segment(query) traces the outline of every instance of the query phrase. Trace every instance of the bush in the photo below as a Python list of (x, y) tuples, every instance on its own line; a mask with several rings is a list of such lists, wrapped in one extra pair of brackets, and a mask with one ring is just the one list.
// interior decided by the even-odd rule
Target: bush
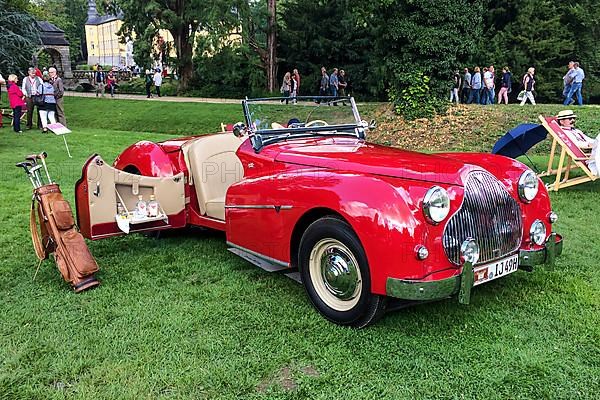
[[(145, 81), (143, 77), (139, 77), (129, 80), (118, 83), (117, 92), (123, 94), (146, 94)], [(161, 95), (169, 96), (173, 96), (177, 95), (177, 82), (169, 78), (163, 78), (163, 83), (161, 86)], [(155, 92), (154, 86), (151, 91)]]
[(237, 45), (224, 47), (214, 50), (207, 41), (199, 41), (194, 61), (195, 67), (195, 73), (194, 78), (190, 85), (193, 89), (187, 93), (207, 97), (236, 98), (246, 97), (259, 97), (265, 94), (264, 84), (266, 80), (264, 71), (260, 66), (260, 62), (254, 52), (246, 47)]
[(431, 78), (421, 72), (415, 72), (404, 75), (400, 75), (404, 84), (400, 83), (401, 86), (393, 85), (388, 92), (389, 100), (394, 106), (396, 113), (403, 116), (406, 120), (412, 120), (420, 118), (431, 118), (438, 114), (444, 114), (447, 109), (448, 103), (437, 96), (432, 90), (430, 84)]

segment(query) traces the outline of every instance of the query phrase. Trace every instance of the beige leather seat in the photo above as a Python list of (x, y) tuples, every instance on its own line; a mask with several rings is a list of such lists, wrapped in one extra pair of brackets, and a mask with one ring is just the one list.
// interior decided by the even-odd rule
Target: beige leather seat
[(243, 167), (235, 153), (245, 138), (239, 138), (229, 133), (206, 137), (191, 143), (187, 149), (187, 158), (189, 162), (189, 168), (198, 199), (199, 210), (204, 215), (221, 220), (225, 220), (225, 198), (227, 190), (233, 183), (240, 181), (243, 177)]

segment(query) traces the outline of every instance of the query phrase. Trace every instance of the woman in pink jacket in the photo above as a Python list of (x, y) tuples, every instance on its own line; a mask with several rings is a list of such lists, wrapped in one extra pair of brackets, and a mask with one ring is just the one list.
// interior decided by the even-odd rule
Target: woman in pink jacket
[(22, 112), (22, 108), (26, 106), (23, 93), (17, 84), (18, 79), (16, 75), (12, 74), (8, 76), (7, 85), (7, 90), (10, 107), (13, 109), (13, 128), (16, 133), (22, 133), (20, 126), (20, 121)]

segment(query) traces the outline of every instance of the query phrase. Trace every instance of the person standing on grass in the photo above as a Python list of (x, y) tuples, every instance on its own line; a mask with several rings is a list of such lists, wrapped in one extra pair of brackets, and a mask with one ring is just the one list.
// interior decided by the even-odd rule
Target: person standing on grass
[(147, 98), (151, 98), (152, 97), (151, 88), (153, 84), (153, 76), (150, 70), (148, 68), (145, 72), (145, 86), (146, 90)]
[(96, 96), (97, 98), (100, 92), (103, 98), (105, 95), (106, 73), (103, 70), (101, 66), (98, 65), (97, 70), (95, 73), (94, 79), (96, 90)]
[[(563, 77), (563, 92), (562, 94), (564, 99), (566, 100), (572, 85), (572, 77), (571, 73), (574, 68), (574, 61), (570, 61), (568, 64), (568, 68), (567, 72)], [(572, 104), (573, 100), (569, 98), (569, 104)]]
[(452, 86), (450, 94), (450, 100), (451, 104), (455, 99), (456, 104), (459, 104), (459, 91), (461, 87), (462, 83), (461, 77), (458, 70), (455, 70), (454, 72)]
[(153, 78), (153, 82), (155, 86), (156, 93), (158, 97), (161, 97), (160, 90), (160, 88), (162, 84), (162, 77), (161, 72), (159, 68), (157, 68), (155, 73), (154, 74)]
[(574, 94), (577, 96), (577, 103), (579, 106), (583, 105), (583, 101), (581, 92), (583, 80), (585, 79), (585, 75), (584, 71), (580, 66), (578, 62), (574, 62), (573, 68), (569, 74), (571, 78), (571, 86), (563, 103), (563, 105), (569, 105)]
[(7, 87), (7, 92), (10, 106), (13, 111), (13, 128), (16, 133), (22, 133), (20, 125), (20, 121), (23, 108), (27, 106), (26, 102), (24, 100), (25, 97), (22, 91), (17, 84), (18, 79), (16, 75), (12, 74), (8, 76)]
[(470, 96), (471, 86), (471, 73), (470, 73), (468, 68), (464, 68), (464, 74), (462, 80), (461, 97), (460, 99), (461, 103), (466, 104), (468, 101)]
[(55, 115), (56, 109), (56, 101), (54, 95), (54, 87), (50, 81), (50, 77), (48, 72), (43, 72), (43, 81), (42, 85), (37, 89), (42, 95), (44, 99), (44, 104), (38, 107), (42, 126), (42, 133), (48, 133), (48, 122), (52, 124), (56, 123)]
[(508, 95), (511, 91), (512, 83), (512, 75), (508, 67), (504, 67), (502, 70), (502, 75), (501, 88), (498, 94), (498, 104), (501, 104), (504, 98), (505, 104), (508, 104)]
[(482, 84), (481, 80), (480, 67), (476, 66), (473, 73), (471, 80), (471, 88), (470, 95), (468, 101), (469, 104), (473, 103), (474, 104), (479, 104), (480, 96), (480, 91)]
[(42, 81), (36, 74), (36, 70), (33, 66), (28, 69), (28, 76), (24, 78), (22, 85), (22, 91), (26, 97), (25, 99), (27, 107), (27, 112), (26, 129), (32, 129), (34, 109), (36, 109), (37, 113), (37, 126), (41, 128), (41, 123), (39, 115), (39, 110), (35, 106), (33, 102), (33, 97), (39, 94), (37, 90), (42, 85)]
[(534, 90), (535, 80), (534, 76), (535, 72), (535, 68), (530, 67), (527, 72), (523, 78), (523, 85), (525, 92), (522, 100), (520, 104), (522, 107), (526, 102), (528, 98), (532, 104), (532, 105), (536, 105), (533, 93)]
[(56, 101), (56, 118), (59, 123), (66, 127), (67, 126), (64, 108), (64, 85), (62, 79), (58, 76), (56, 67), (49, 68), (50, 82), (52, 83), (54, 90), (54, 97)]

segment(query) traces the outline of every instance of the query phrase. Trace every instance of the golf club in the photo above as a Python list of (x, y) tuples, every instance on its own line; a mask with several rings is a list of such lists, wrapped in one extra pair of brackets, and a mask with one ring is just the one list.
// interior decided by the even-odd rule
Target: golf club
[(37, 159), (37, 155), (33, 154), (32, 154), (25, 156), (26, 161), (30, 162), (33, 165), (30, 171), (33, 175), (34, 174), (37, 180), (40, 184), (40, 186), (44, 184), (44, 183), (39, 172), (39, 170), (42, 166), (39, 166), (40, 168), (36, 168), (38, 167)]
[(32, 164), (28, 162), (21, 162), (14, 165), (17, 167), (23, 168), (25, 172), (30, 180), (31, 184), (32, 184), (33, 188), (37, 188), (36, 182), (35, 182), (31, 173), (30, 174), (30, 169), (32, 166)]
[(44, 183), (41, 177), (40, 170), (42, 167), (42, 165), (36, 165), (29, 169), (30, 172), (34, 177), (37, 182), (39, 188), (40, 187), (44, 185)]
[(44, 151), (37, 155), (37, 158), (41, 160), (45, 171), (48, 179), (48, 184), (54, 183), (53, 182), (49, 174), (49, 173), (45, 160), (47, 157), (47, 153)]

